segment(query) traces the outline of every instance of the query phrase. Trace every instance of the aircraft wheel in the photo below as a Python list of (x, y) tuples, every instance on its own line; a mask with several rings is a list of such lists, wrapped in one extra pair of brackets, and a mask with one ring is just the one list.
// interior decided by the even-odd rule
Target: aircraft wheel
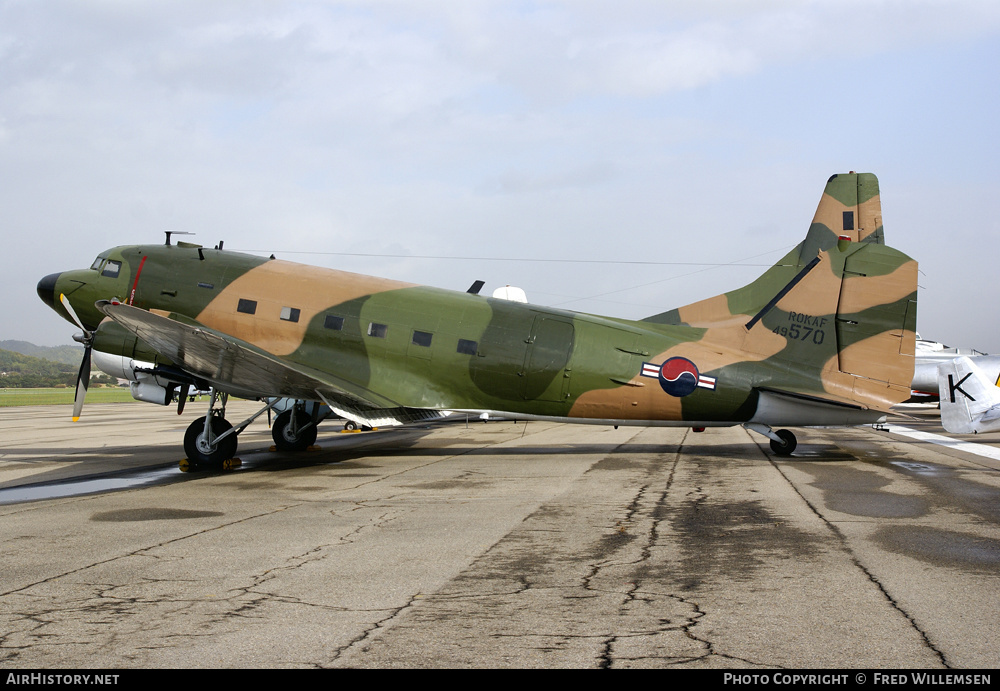
[(358, 429), (358, 424), (353, 421), (347, 421), (344, 425), (344, 429), (348, 431), (353, 431)]
[(770, 440), (770, 445), (773, 452), (780, 456), (790, 456), (797, 446), (797, 441), (795, 435), (790, 431), (786, 429), (782, 429), (775, 432), (784, 442), (780, 443), (774, 440)]
[[(285, 451), (303, 451), (315, 443), (318, 431), (316, 425), (312, 423), (312, 418), (304, 412), (291, 409), (283, 412), (276, 417), (272, 429), (272, 436), (278, 450)], [(297, 435), (293, 433), (291, 422), (293, 413), (296, 414), (297, 430)]]
[[(184, 449), (189, 461), (195, 464), (210, 467), (221, 468), (224, 461), (231, 459), (235, 456), (237, 445), (237, 436), (233, 434), (211, 446), (206, 445), (201, 437), (204, 427), (205, 417), (198, 417), (188, 428), (184, 437)], [(231, 429), (232, 425), (222, 417), (212, 416), (211, 421), (213, 436), (218, 436)]]

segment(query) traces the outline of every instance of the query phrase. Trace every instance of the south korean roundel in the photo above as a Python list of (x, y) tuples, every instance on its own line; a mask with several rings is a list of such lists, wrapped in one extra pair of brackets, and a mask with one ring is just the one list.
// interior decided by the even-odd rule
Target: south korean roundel
[(671, 396), (683, 397), (692, 393), (698, 388), (714, 390), (716, 382), (715, 378), (701, 375), (693, 362), (684, 357), (673, 357), (658, 365), (651, 363), (644, 363), (641, 375), (649, 377), (656, 377), (664, 391)]

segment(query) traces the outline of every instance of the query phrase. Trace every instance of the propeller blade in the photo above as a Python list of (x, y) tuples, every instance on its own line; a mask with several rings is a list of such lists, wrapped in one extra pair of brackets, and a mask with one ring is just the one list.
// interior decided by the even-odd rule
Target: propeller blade
[(91, 345), (86, 345), (78, 376), (74, 400), (73, 421), (76, 422), (80, 418), (84, 401), (89, 385), (91, 366)]
[(84, 332), (85, 336), (89, 336), (90, 332), (86, 329), (73, 308), (70, 302), (63, 293), (60, 293), (60, 300), (64, 307), (77, 325)]
[(182, 414), (185, 404), (187, 398), (190, 390), (190, 385), (184, 384), (181, 388), (179, 393), (177, 413), (178, 415)]
[(83, 333), (82, 337), (74, 336), (74, 339), (84, 344), (85, 348), (82, 362), (78, 375), (74, 400), (73, 422), (79, 420), (89, 384), (91, 367), (91, 353), (94, 334), (86, 329), (65, 294), (60, 293), (60, 301), (73, 320)]

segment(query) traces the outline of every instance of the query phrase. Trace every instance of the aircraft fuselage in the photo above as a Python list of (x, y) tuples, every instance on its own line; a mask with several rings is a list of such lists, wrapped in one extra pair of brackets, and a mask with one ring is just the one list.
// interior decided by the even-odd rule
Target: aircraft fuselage
[[(634, 322), (530, 305), (220, 250), (174, 245), (124, 246), (103, 252), (93, 268), (48, 276), (38, 286), (44, 300), (69, 320), (57, 297), (63, 291), (87, 328), (96, 329), (104, 317), (93, 303), (113, 299), (144, 309), (179, 315), (296, 363), (320, 370), (407, 407), (455, 410), (485, 410), (555, 418), (591, 418), (602, 421), (695, 422), (709, 424), (750, 419), (756, 407), (750, 379), (733, 378), (721, 383), (690, 369), (698, 359), (695, 346), (705, 329)], [(164, 358), (109, 320), (97, 331), (95, 350), (165, 364)], [(647, 364), (682, 344), (688, 345), (674, 372), (659, 375)], [(674, 395), (666, 394), (660, 380), (674, 378)], [(279, 397), (281, 390), (255, 392)]]

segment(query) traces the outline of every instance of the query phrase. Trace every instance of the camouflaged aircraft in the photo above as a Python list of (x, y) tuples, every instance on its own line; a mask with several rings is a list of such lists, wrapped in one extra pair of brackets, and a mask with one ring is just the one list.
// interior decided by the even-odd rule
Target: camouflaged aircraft
[[(793, 432), (775, 426), (845, 426), (876, 422), (909, 396), (914, 367), (918, 263), (884, 244), (878, 181), (874, 175), (849, 173), (830, 177), (805, 239), (759, 278), (743, 288), (636, 321), (573, 312), (477, 295), (481, 281), (464, 293), (292, 263), (183, 242), (119, 247), (101, 253), (88, 269), (48, 275), (37, 284), (41, 299), (84, 332), (75, 337), (86, 346), (73, 417), (79, 417), (94, 350), (116, 360), (137, 398), (166, 405), (195, 387), (212, 391), (210, 407), (187, 430), (183, 445), (191, 462), (218, 466), (235, 455), (237, 434), (281, 399), (294, 402), (274, 420), (272, 434), (279, 449), (300, 450), (314, 443), (320, 420), (336, 415), (352, 426), (374, 427), (433, 420), (456, 414), (615, 425), (712, 427), (740, 425), (767, 436), (775, 454), (791, 454), (797, 444)], [(261, 410), (235, 427), (224, 418), (228, 395), (261, 400)]]

